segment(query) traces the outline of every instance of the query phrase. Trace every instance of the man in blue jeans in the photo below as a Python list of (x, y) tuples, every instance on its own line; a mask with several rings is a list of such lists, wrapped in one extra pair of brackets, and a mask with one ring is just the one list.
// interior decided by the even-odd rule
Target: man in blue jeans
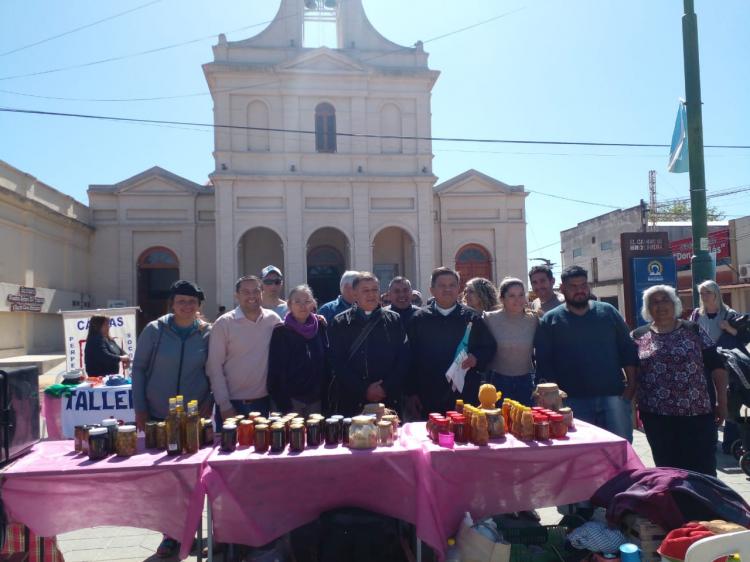
[(618, 311), (609, 304), (591, 299), (586, 270), (579, 266), (569, 266), (561, 274), (561, 291), (565, 298), (564, 304), (546, 313), (541, 320), (535, 336), (535, 353), (537, 364), (537, 381), (544, 380), (557, 383), (568, 395), (566, 402), (573, 410), (576, 418), (592, 423), (632, 442), (632, 409), (631, 402), (635, 392), (635, 374), (638, 363), (637, 349), (629, 334), (629, 330)]

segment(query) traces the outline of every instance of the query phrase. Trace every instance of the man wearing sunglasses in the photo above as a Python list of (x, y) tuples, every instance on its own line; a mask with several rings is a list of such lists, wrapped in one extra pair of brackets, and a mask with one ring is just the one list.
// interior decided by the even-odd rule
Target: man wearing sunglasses
[(287, 303), (281, 297), (283, 289), (283, 276), (281, 270), (273, 265), (268, 265), (261, 271), (262, 289), (262, 307), (268, 309), (272, 310), (283, 320), (288, 310)]

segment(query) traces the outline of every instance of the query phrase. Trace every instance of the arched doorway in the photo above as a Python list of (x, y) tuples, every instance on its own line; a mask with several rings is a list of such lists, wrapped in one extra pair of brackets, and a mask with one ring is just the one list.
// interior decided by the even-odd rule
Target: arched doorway
[(274, 265), (284, 272), (284, 243), (277, 233), (267, 227), (255, 227), (245, 232), (240, 239), (238, 245), (238, 270), (239, 276), (250, 275), (260, 276), (262, 269), (268, 265)]
[(456, 270), (460, 273), (462, 287), (470, 279), (476, 277), (481, 277), (492, 280), (492, 262), (490, 253), (483, 247), (477, 244), (469, 244), (462, 247), (456, 254)]
[(158, 246), (147, 249), (139, 257), (137, 263), (137, 289), (139, 312), (137, 318), (137, 326), (139, 333), (145, 325), (167, 313), (167, 302), (171, 285), (179, 279), (179, 261), (174, 252), (167, 248)]
[(308, 240), (307, 247), (307, 280), (319, 305), (326, 303), (336, 298), (339, 293), (339, 285), (341, 276), (348, 266), (349, 245), (346, 236), (339, 230), (329, 227), (325, 227), (315, 231)]
[(373, 240), (373, 273), (379, 278), (381, 286), (381, 292), (386, 291), (391, 280), (397, 276), (404, 276), (410, 279), (415, 286), (417, 285), (416, 275), (415, 244), (410, 234), (400, 227), (391, 226), (383, 229), (377, 233)]

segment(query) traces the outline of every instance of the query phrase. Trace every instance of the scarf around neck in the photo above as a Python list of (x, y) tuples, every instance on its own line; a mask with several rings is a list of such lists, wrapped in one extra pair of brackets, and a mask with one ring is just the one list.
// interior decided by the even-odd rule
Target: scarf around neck
[(291, 312), (288, 312), (285, 317), (284, 324), (290, 329), (304, 338), (308, 340), (314, 338), (318, 331), (319, 323), (316, 314), (310, 314), (305, 322), (303, 323), (298, 322), (294, 317)]

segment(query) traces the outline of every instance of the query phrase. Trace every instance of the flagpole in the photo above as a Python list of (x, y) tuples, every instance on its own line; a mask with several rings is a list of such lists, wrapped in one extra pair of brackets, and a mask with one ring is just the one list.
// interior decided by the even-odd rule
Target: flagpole
[(691, 210), (693, 249), (691, 264), (693, 299), (694, 306), (698, 307), (697, 285), (703, 281), (715, 279), (715, 266), (708, 249), (707, 205), (706, 200), (702, 114), (697, 23), (697, 17), (694, 11), (694, 0), (684, 0), (684, 14), (682, 18), (685, 85), (686, 100)]

